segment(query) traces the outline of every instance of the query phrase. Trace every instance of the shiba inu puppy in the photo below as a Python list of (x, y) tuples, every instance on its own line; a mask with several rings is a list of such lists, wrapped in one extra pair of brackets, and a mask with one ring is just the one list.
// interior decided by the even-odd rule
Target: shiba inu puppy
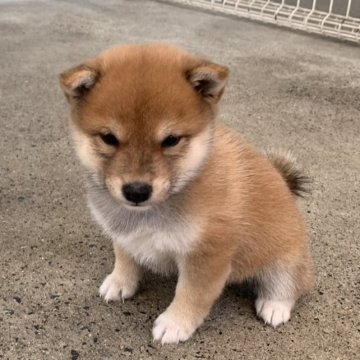
[(147, 44), (122, 46), (108, 50), (76, 67), (64, 72), (60, 77), (61, 86), (71, 107), (71, 128), (77, 153), (86, 170), (89, 206), (94, 217), (113, 241), (115, 256), (115, 265), (112, 273), (106, 277), (100, 288), (100, 294), (107, 302), (131, 298), (136, 292), (144, 268), (163, 274), (178, 273), (178, 281), (174, 298), (169, 306), (156, 320), (152, 331), (154, 339), (163, 343), (174, 343), (187, 340), (204, 320), (226, 284), (248, 280), (254, 283), (257, 294), (255, 305), (258, 316), (274, 327), (288, 321), (296, 299), (312, 287), (312, 276), (303, 221), (295, 203), (295, 197), (303, 188), (303, 179), (290, 158), (275, 153), (265, 156), (258, 153), (234, 132), (216, 123), (217, 104), (222, 96), (228, 77), (228, 69), (166, 44)]

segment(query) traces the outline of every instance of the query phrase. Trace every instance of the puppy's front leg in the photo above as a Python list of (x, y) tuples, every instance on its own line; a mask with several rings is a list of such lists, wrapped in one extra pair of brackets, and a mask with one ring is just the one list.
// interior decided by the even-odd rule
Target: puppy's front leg
[(103, 282), (99, 290), (100, 296), (104, 298), (106, 302), (130, 298), (135, 294), (141, 275), (141, 270), (138, 264), (120, 247), (114, 243), (113, 245), (115, 254), (115, 265), (112, 273), (107, 276)]
[(180, 341), (186, 341), (201, 324), (209, 312), (213, 304), (222, 291), (230, 272), (230, 261), (227, 259), (219, 259), (213, 254), (210, 256), (193, 255), (181, 260), (179, 266), (179, 277), (176, 289), (175, 297), (169, 307), (156, 320), (154, 324), (153, 333), (154, 340), (159, 341), (163, 344), (168, 343), (177, 343)]

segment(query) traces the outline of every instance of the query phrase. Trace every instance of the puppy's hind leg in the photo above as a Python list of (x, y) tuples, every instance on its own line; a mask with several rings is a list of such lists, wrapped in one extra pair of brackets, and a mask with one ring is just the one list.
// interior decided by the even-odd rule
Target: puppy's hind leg
[(259, 272), (254, 278), (257, 289), (257, 297), (255, 304), (257, 315), (262, 318), (265, 322), (275, 328), (279, 325), (287, 322), (290, 318), (291, 312), (298, 297), (303, 293), (310, 288), (312, 279), (311, 275), (311, 271), (307, 263), (302, 263), (299, 267), (285, 263), (278, 263), (269, 266)]
[(141, 270), (138, 264), (136, 264), (132, 257), (123, 251), (123, 249), (114, 243), (115, 263), (112, 273), (107, 276), (103, 282), (99, 290), (100, 296), (103, 297), (106, 302), (120, 300), (120, 299), (124, 300), (133, 296), (136, 292), (141, 275)]

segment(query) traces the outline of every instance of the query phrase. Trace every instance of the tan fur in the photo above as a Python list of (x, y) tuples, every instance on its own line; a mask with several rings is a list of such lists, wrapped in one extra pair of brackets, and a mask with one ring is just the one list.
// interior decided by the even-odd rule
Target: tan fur
[[(61, 76), (61, 82), (72, 108), (73, 129), (80, 158), (85, 165), (97, 172), (119, 207), (126, 205), (118, 190), (125, 182), (144, 181), (154, 186), (153, 197), (145, 204), (150, 207), (172, 202), (179, 213), (186, 214), (185, 225), (196, 229), (196, 237), (189, 239), (189, 250), (163, 253), (176, 263), (179, 275), (175, 298), (167, 310), (158, 318), (154, 328), (154, 338), (163, 342), (185, 341), (202, 322), (227, 283), (251, 279), (259, 285), (258, 312), (267, 322), (266, 307), (275, 306), (274, 302), (283, 300), (290, 312), (293, 301), (312, 287), (312, 272), (307, 250), (304, 225), (291, 192), (281, 175), (268, 160), (248, 145), (235, 133), (215, 123), (216, 104), (222, 95), (227, 78), (227, 69), (167, 45), (154, 44), (139, 46), (131, 45), (112, 49)], [(118, 294), (125, 288), (135, 289), (140, 273), (134, 259), (117, 245), (115, 249), (116, 263), (113, 275), (118, 278), (115, 288)], [(182, 135), (180, 143), (174, 147), (162, 149), (159, 144), (166, 135)], [(111, 132), (121, 142), (115, 147), (104, 144), (98, 135)], [(89, 84), (89, 71), (94, 84), (84, 92), (76, 88), (85, 72), (85, 83)], [(87, 138), (87, 145), (80, 145), (83, 137)], [(88, 156), (83, 152), (86, 147), (90, 149)], [(286, 315), (278, 321), (285, 322)], [(105, 285), (102, 294), (106, 297)], [(107, 300), (116, 299), (108, 295)], [(272, 315), (276, 316), (276, 307)]]

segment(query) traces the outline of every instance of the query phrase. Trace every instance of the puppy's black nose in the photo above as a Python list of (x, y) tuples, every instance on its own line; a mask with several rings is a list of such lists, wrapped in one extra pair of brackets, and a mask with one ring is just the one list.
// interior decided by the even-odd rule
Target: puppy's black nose
[(132, 182), (134, 183), (130, 183), (123, 185), (122, 190), (122, 192), (125, 198), (129, 201), (137, 204), (145, 201), (149, 199), (151, 195), (152, 191), (152, 186), (146, 183), (140, 182)]

